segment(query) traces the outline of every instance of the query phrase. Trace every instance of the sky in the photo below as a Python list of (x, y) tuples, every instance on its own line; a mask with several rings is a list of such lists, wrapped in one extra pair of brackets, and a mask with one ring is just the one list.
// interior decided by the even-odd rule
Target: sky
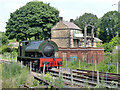
[[(37, 0), (39, 1), (43, 1), (45, 3), (50, 3), (50, 6), (54, 7), (59, 10), (60, 14), (59, 15), (61, 18), (62, 16), (65, 21), (69, 21), (71, 19), (76, 19), (76, 17), (78, 17), (84, 14), (85, 13), (91, 13), (97, 15), (98, 18), (102, 17), (103, 15), (109, 11), (119, 10), (118, 9), (118, 4), (117, 6), (119, 0)], [(32, 0), (0, 0), (0, 31), (6, 32), (4, 31), (6, 31), (5, 26), (6, 28), (6, 23), (10, 17), (10, 13), (12, 13), (21, 7), (25, 5), (26, 5), (27, 2), (34, 1)], [(115, 4), (117, 5), (112, 5)]]

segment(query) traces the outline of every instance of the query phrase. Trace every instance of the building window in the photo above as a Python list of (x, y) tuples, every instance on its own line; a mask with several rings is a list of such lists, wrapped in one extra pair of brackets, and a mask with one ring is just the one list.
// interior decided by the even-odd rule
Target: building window
[(78, 30), (74, 30), (74, 34), (79, 34)]
[(83, 58), (82, 56), (83, 60), (83, 61), (88, 62), (87, 59), (88, 61), (88, 56), (87, 58), (88, 53), (86, 52), (82, 53)]
[(62, 53), (62, 56), (63, 60), (66, 60), (67, 56), (67, 53)]

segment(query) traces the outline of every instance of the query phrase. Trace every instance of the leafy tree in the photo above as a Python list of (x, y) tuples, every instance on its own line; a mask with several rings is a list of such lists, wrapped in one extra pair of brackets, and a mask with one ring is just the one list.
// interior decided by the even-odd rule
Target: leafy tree
[(9, 42), (7, 36), (3, 33), (5, 32), (0, 32), (0, 55), (3, 51), (3, 47), (7, 47), (6, 46)]
[(112, 41), (111, 39), (109, 43), (105, 43), (101, 45), (98, 45), (98, 47), (104, 47), (106, 53), (107, 52), (112, 52), (112, 50), (113, 50), (115, 46), (120, 45), (120, 38), (118, 33), (117, 31), (117, 35), (113, 38), (112, 37)]
[(100, 20), (101, 20), (100, 24), (99, 28), (100, 26), (100, 32), (99, 37), (102, 41), (103, 39), (103, 42), (108, 42), (113, 38), (116, 36), (116, 32), (117, 32), (119, 28), (117, 24), (118, 24), (118, 12), (116, 11), (112, 11), (108, 12), (105, 14), (104, 15)]
[(59, 11), (55, 9), (56, 8), (50, 6), (50, 4), (46, 4), (42, 2), (38, 1), (31, 1), (33, 2), (29, 2), (24, 6), (20, 8), (14, 12), (10, 14), (10, 18), (7, 23), (6, 30), (6, 34), (10, 40), (11, 39), (16, 38), (18, 40), (27, 40), (28, 38), (30, 39), (31, 37), (35, 37), (35, 39), (41, 39), (50, 38), (50, 31), (53, 26), (54, 25), (55, 25), (59, 18)]
[(0, 32), (0, 46), (3, 45), (8, 44), (9, 43), (8, 38), (5, 34), (4, 32)]
[[(78, 18), (78, 16), (75, 20), (74, 23), (80, 27), (83, 31), (84, 33), (84, 29), (85, 25), (89, 24), (94, 26), (95, 28), (95, 35), (96, 37), (96, 33), (99, 22), (99, 20), (96, 15), (95, 15), (91, 13), (86, 13), (84, 14)], [(89, 26), (88, 29), (88, 33), (90, 33), (91, 28)]]

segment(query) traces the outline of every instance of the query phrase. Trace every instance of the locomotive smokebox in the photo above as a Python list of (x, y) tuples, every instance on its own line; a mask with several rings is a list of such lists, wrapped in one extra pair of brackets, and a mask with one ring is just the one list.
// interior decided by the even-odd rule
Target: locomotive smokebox
[(49, 57), (53, 56), (55, 52), (54, 49), (54, 47), (49, 44), (48, 44), (43, 48), (42, 52), (44, 56)]

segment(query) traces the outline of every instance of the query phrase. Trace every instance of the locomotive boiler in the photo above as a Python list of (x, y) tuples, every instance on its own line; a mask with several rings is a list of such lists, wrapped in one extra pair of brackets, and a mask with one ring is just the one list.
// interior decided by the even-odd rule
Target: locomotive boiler
[(53, 67), (58, 67), (62, 66), (62, 58), (57, 58), (55, 57), (55, 53), (58, 52), (58, 47), (56, 43), (50, 40), (45, 40), (41, 41), (21, 41), (19, 44), (18, 51), (18, 55), (17, 60), (21, 62), (22, 60), (24, 66), (25, 65), (30, 66), (30, 64), (32, 65), (32, 69), (35, 70), (41, 70), (45, 64), (45, 68), (46, 66), (48, 70), (49, 69)]

